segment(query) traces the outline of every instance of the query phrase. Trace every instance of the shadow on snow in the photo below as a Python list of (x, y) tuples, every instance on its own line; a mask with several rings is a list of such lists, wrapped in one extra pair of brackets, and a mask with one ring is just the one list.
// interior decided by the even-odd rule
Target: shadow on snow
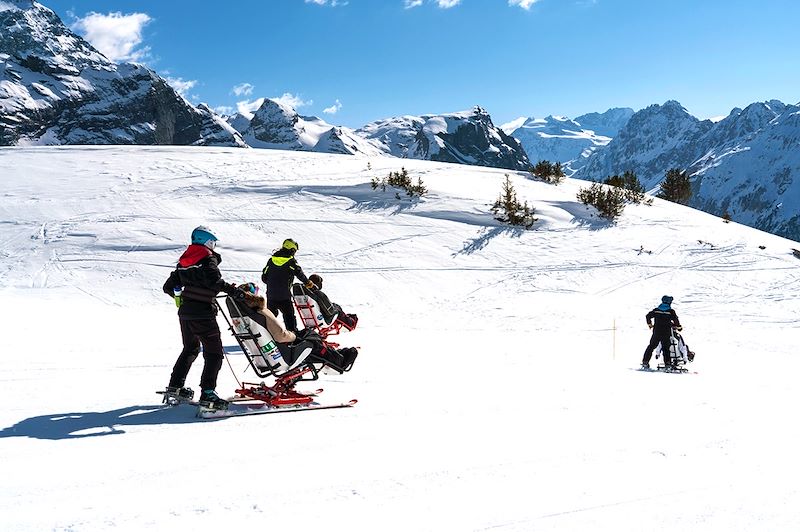
[(192, 423), (214, 421), (195, 417), (196, 407), (191, 405), (168, 406), (164, 405), (139, 405), (102, 412), (79, 412), (44, 415), (28, 418), (0, 431), (0, 438), (19, 437), (27, 437), (45, 440), (59, 440), (123, 434), (127, 432), (121, 427), (132, 426)]
[(504, 226), (500, 227), (484, 227), (478, 231), (478, 235), (474, 238), (465, 242), (464, 247), (453, 256), (465, 254), (468, 255), (479, 251), (487, 246), (492, 239), (503, 234), (509, 234), (510, 236), (519, 238), (526, 231), (524, 228), (511, 226)]

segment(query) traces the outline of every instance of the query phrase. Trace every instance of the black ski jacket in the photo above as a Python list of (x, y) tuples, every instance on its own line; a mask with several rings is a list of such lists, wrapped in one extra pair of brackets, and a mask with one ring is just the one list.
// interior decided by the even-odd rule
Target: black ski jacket
[(191, 244), (180, 258), (177, 267), (170, 275), (163, 286), (163, 291), (170, 296), (174, 296), (174, 288), (182, 287), (181, 304), (178, 310), (179, 319), (214, 319), (217, 313), (217, 308), (214, 303), (216, 295), (221, 291), (232, 295), (236, 289), (234, 285), (227, 283), (223, 280), (218, 266), (222, 259), (219, 254), (201, 245)]
[(295, 276), (304, 284), (308, 284), (308, 279), (294, 257), (289, 250), (280, 248), (269, 260), (263, 270), (261, 278), (266, 286), (266, 296), (268, 302), (291, 300), (291, 285)]
[(677, 315), (672, 308), (664, 309), (657, 307), (649, 312), (646, 316), (646, 320), (649, 326), (653, 321), (653, 335), (659, 337), (666, 337), (670, 335), (673, 324), (676, 328), (681, 326)]

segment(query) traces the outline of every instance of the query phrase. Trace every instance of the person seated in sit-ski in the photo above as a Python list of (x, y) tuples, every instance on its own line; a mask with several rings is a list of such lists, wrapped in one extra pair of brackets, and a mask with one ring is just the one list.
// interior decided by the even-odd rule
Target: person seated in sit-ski
[(257, 314), (254, 317), (259, 324), (266, 329), (277, 343), (292, 343), (298, 338), (294, 332), (286, 330), (273, 313), (266, 309), (266, 302), (264, 298), (258, 295), (258, 287), (253, 283), (246, 283), (238, 286), (245, 294), (244, 303)]
[(352, 331), (357, 326), (358, 318), (356, 314), (345, 313), (339, 305), (330, 301), (328, 297), (322, 290), (323, 279), (317, 274), (312, 274), (307, 279), (314, 284), (313, 288), (308, 289), (310, 295), (317, 303), (326, 321), (331, 324), (336, 318), (342, 323), (345, 328)]
[(359, 353), (356, 348), (349, 348), (335, 349), (324, 344), (316, 333), (305, 328), (297, 333), (286, 330), (273, 313), (266, 308), (266, 302), (264, 298), (258, 295), (258, 287), (253, 283), (246, 283), (239, 286), (245, 293), (244, 304), (254, 312), (253, 318), (266, 329), (277, 343), (289, 343), (306, 340), (311, 341), (314, 345), (311, 355), (341, 368), (346, 368), (352, 364)]

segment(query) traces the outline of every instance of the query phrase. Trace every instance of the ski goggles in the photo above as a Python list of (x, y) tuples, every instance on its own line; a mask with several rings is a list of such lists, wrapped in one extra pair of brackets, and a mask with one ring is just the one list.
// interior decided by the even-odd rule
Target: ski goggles
[(258, 285), (254, 283), (246, 283), (245, 285), (241, 286), (242, 289), (247, 292), (253, 295), (258, 295), (260, 290)]

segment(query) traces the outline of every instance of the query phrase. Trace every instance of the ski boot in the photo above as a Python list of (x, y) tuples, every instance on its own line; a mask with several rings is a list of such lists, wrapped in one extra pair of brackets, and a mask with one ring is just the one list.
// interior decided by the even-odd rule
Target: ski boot
[(203, 390), (200, 396), (199, 405), (202, 407), (213, 410), (228, 410), (229, 402), (219, 397), (214, 390)]
[(649, 363), (642, 363), (640, 369), (642, 371), (650, 371), (651, 369)]
[(160, 392), (163, 394), (163, 403), (173, 405), (191, 401), (194, 396), (194, 392), (191, 388), (171, 386), (168, 386), (164, 392)]

